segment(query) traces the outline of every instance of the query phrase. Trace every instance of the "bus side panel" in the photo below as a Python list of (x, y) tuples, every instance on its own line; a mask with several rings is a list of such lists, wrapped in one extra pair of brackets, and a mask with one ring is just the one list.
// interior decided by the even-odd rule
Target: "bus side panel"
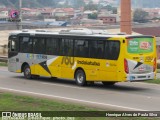
[(61, 78), (61, 59), (63, 59), (59, 56), (55, 57), (53, 57), (53, 58), (47, 61), (48, 67), (51, 73), (52, 77), (57, 77)]
[(99, 74), (100, 64), (100, 60), (98, 59), (84, 58), (77, 57), (76, 59), (75, 57), (76, 65), (73, 65), (77, 68), (82, 68), (84, 71), (86, 75), (86, 80), (89, 81), (97, 81), (99, 78)]
[(8, 63), (8, 70), (11, 72), (17, 72), (17, 61), (16, 60), (17, 56), (13, 56), (15, 57), (9, 58)]
[(86, 80), (89, 81), (93, 81), (98, 79), (98, 74), (99, 64), (98, 66), (99, 60), (97, 59), (91, 59), (87, 58), (73, 57), (63, 56), (59, 61), (61, 64), (61, 77), (64, 78), (70, 79), (74, 79), (74, 76), (76, 69), (80, 68), (84, 70), (86, 76)]
[[(120, 42), (119, 55), (117, 60), (112, 60), (104, 59), (100, 60), (101, 62), (100, 72), (99, 73), (100, 77), (99, 77), (100, 79), (98, 80), (105, 81), (112, 81), (119, 82), (124, 81), (124, 79), (126, 75), (124, 71), (124, 58), (125, 44), (123, 42), (123, 38), (113, 38), (115, 37), (111, 38), (108, 40), (118, 41)], [(118, 54), (116, 53), (113, 51), (112, 54), (112, 56), (114, 56), (114, 52), (116, 56)]]
[(33, 54), (25, 53), (19, 53), (18, 56), (18, 61), (20, 62), (17, 62), (17, 70), (23, 72), (23, 70), (21, 70), (23, 64), (25, 64), (25, 63), (29, 65), (31, 69), (31, 74), (34, 74), (35, 72), (35, 68), (33, 63), (33, 59), (34, 55)]
[[(38, 75), (42, 76), (51, 77), (51, 76), (50, 72), (46, 71), (41, 65), (37, 64), (33, 66), (35, 69), (35, 74)], [(32, 74), (33, 74), (33, 73), (32, 72)]]
[(51, 77), (51, 76), (56, 77), (60, 77), (59, 70), (60, 70), (59, 63), (58, 61), (57, 63), (58, 58), (59, 58), (58, 56), (46, 55), (37, 54), (36, 56), (35, 54), (35, 61), (34, 59), (35, 68), (35, 72), (37, 75)]
[(101, 60), (101, 65), (99, 73), (99, 80), (102, 81), (115, 81), (116, 80), (117, 82), (117, 67), (118, 69), (117, 65), (117, 61), (113, 60), (115, 61), (111, 60)]

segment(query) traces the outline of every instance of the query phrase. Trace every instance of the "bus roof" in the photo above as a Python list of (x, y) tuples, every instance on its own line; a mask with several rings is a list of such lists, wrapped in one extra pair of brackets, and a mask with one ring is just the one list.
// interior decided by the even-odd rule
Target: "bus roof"
[(90, 37), (105, 37), (109, 38), (107, 37), (111, 38), (109, 37), (124, 38), (128, 38), (143, 37), (154, 37), (150, 35), (130, 35), (123, 33), (112, 34), (107, 32), (106, 30), (98, 30), (82, 29), (70, 29), (68, 30), (62, 30), (58, 32), (46, 30), (29, 30), (15, 31), (10, 33), (10, 37), (12, 35), (17, 35), (21, 34), (25, 35), (25, 34), (29, 35), (28, 34), (32, 36), (37, 35), (49, 35), (64, 36), (75, 36)]

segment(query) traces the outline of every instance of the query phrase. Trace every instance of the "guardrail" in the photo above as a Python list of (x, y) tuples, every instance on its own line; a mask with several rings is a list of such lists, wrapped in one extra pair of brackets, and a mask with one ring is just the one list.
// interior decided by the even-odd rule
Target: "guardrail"
[(0, 56), (0, 62), (7, 62), (8, 61), (8, 57), (6, 56)]

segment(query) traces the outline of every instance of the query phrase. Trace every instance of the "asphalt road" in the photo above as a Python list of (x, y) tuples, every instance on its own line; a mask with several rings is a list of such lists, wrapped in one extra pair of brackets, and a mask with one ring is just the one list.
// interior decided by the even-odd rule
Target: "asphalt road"
[(88, 105), (89, 106), (98, 107), (107, 110), (111, 110), (144, 111), (159, 111), (160, 109), (160, 85), (149, 84), (140, 82), (136, 83), (131, 83), (127, 82), (123, 83), (118, 83), (114, 86), (110, 87), (105, 87), (100, 83), (96, 83), (95, 85), (91, 85), (87, 87), (78, 87), (75, 83), (74, 81), (64, 80), (55, 80), (48, 78), (41, 78), (37, 80), (28, 80), (24, 78), (22, 74), (12, 73), (8, 72), (6, 68), (4, 67), (0, 67), (0, 92), (6, 91), (19, 93), (19, 94), (35, 96), (42, 97), (59, 100), (60, 101), (67, 101), (72, 103)]

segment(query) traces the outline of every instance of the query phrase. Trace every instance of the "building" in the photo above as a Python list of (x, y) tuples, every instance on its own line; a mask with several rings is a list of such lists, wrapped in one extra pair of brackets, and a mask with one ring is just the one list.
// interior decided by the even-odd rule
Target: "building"
[(116, 17), (112, 16), (98, 16), (98, 20), (102, 20), (103, 22), (103, 24), (115, 24), (116, 22)]
[(67, 15), (67, 14), (63, 9), (59, 8), (55, 9), (55, 11), (54, 16), (57, 17), (66, 17)]
[(74, 14), (75, 12), (73, 8), (64, 8), (63, 11), (67, 14), (65, 15), (69, 18), (74, 17)]
[(96, 10), (90, 11), (92, 10), (87, 10), (83, 12), (83, 18), (89, 19), (88, 18), (88, 16), (93, 14), (97, 14), (98, 11)]
[(23, 8), (21, 8), (22, 14), (24, 16), (37, 16), (41, 14), (41, 11), (37, 9)]
[(156, 18), (160, 18), (160, 8), (144, 8), (143, 10), (147, 12), (149, 17), (147, 18), (151, 19)]
[(100, 26), (98, 25), (103, 25), (103, 21), (99, 20), (89, 19), (83, 18), (85, 19), (81, 19), (80, 22), (82, 26), (90, 27), (91, 26), (98, 26), (96, 25)]
[(7, 9), (3, 8), (1, 8), (0, 11), (0, 19), (7, 19), (9, 15), (9, 13)]
[(42, 15), (46, 18), (54, 17), (55, 15), (55, 9), (50, 8), (46, 8), (42, 10), (41, 11), (41, 15)]

